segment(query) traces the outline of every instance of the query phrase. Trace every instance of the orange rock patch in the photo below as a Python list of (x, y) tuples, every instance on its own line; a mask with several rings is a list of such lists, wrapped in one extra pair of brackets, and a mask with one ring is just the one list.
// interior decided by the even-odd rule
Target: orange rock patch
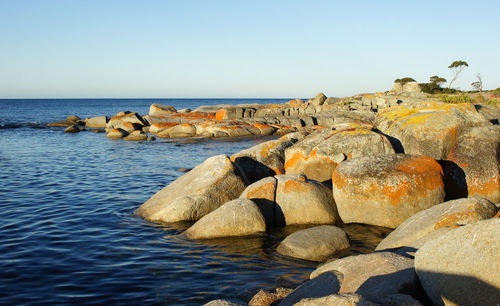
[(248, 191), (247, 195), (247, 199), (266, 199), (272, 201), (274, 201), (275, 189), (275, 183), (273, 182), (269, 182), (259, 186)]
[(227, 110), (225, 109), (220, 109), (216, 112), (215, 117), (215, 119), (218, 121), (224, 120), (226, 116), (227, 112)]
[(306, 192), (308, 189), (305, 184), (302, 183), (296, 180), (287, 180), (285, 183), (285, 185), (282, 191), (283, 193), (298, 192)]

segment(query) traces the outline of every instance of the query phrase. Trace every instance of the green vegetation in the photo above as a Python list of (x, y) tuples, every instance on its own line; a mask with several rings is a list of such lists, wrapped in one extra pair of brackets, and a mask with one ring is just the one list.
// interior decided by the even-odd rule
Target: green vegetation
[(442, 102), (448, 103), (452, 103), (456, 104), (461, 103), (472, 103), (473, 101), (473, 99), (469, 96), (464, 94), (454, 95), (447, 95), (445, 94), (440, 97), (440, 98)]
[(441, 85), (445, 83), (446, 83), (447, 79), (434, 75), (436, 76), (431, 76), (429, 80), (429, 83), (419, 83), (420, 88), (423, 92), (431, 94), (440, 94), (438, 93), (445, 94), (452, 94), (457, 92), (457, 90), (449, 88), (442, 88)]
[(395, 80), (394, 79), (394, 83), (401, 83), (401, 85), (403, 85), (409, 82), (416, 82), (413, 78), (409, 77), (405, 77), (401, 79), (399, 79), (399, 78)]
[(491, 92), (495, 93), (500, 93), (500, 87), (497, 88)]
[(449, 83), (448, 88), (452, 88), (451, 87), (453, 83), (464, 69), (469, 66), (467, 62), (460, 60), (452, 62), (448, 68), (451, 69), (454, 74), (454, 75), (450, 82)]

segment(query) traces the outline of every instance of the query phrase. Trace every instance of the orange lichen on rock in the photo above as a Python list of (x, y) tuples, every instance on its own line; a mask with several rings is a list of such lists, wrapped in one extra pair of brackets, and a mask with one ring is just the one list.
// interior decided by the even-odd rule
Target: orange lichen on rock
[(272, 126), (265, 124), (259, 123), (255, 123), (253, 126), (256, 128), (263, 129), (272, 128)]
[(468, 196), (481, 196), (492, 195), (500, 192), (500, 175), (496, 175), (486, 182), (481, 182), (478, 180), (476, 180), (469, 182), (467, 187), (468, 191)]
[(282, 190), (283, 193), (298, 192), (304, 192), (308, 191), (307, 185), (301, 182), (296, 180), (291, 179), (286, 181), (283, 189)]
[(339, 172), (337, 171), (333, 171), (332, 176), (332, 184), (334, 184), (337, 188), (341, 189), (347, 186), (348, 182), (344, 176)]
[(215, 118), (218, 122), (219, 121), (226, 119), (227, 114), (227, 110), (225, 109), (220, 109), (216, 112), (215, 117)]
[(207, 119), (215, 119), (216, 117), (217, 116), (213, 113), (195, 112), (190, 112), (188, 113), (178, 113), (170, 115), (170, 117), (177, 118), (183, 118), (188, 120)]
[(167, 128), (172, 127), (178, 125), (178, 123), (174, 122), (157, 122), (159, 123), (155, 123), (151, 125), (151, 127), (162, 128)]
[(470, 206), (466, 211), (459, 212), (453, 213), (455, 214), (444, 215), (441, 217), (439, 221), (435, 224), (434, 229), (438, 229), (444, 227), (455, 227), (461, 225), (460, 222), (462, 220), (474, 219), (473, 218), (478, 216), (479, 215), (476, 208), (474, 206)]
[(262, 157), (267, 157), (271, 154), (271, 150), (275, 149), (280, 143), (277, 141), (273, 141), (275, 142), (271, 142), (263, 144), (262, 148), (261, 148), (260, 152), (259, 152)]
[(274, 201), (276, 184), (274, 183), (276, 182), (269, 182), (261, 185), (257, 187), (250, 189), (246, 195), (247, 199), (266, 199), (272, 201)]
[(391, 205), (396, 206), (401, 202), (401, 198), (408, 194), (410, 187), (407, 181), (401, 180), (400, 180), (397, 185), (391, 185), (393, 184), (386, 185), (382, 187), (382, 191), (386, 198), (388, 198), (391, 204)]

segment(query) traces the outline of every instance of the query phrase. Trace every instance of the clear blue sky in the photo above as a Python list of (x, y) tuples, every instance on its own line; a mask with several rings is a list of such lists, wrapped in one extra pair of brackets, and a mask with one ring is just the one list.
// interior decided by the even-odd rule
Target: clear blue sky
[(395, 78), (410, 76), (421, 82), (436, 74), (450, 80), (452, 74), (447, 67), (453, 60), (466, 60), (470, 66), (456, 82), (457, 87), (468, 90), (478, 71), (482, 74), (486, 89), (500, 88), (500, 1), (272, 1), (220, 1), (86, 0), (0, 0), (0, 98), (97, 97), (310, 97), (321, 91), (330, 96), (344, 96), (358, 93), (389, 90)]

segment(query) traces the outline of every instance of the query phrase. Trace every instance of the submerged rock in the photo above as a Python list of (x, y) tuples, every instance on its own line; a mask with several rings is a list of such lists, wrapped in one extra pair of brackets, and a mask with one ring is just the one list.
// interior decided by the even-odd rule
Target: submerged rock
[(186, 236), (191, 239), (205, 239), (225, 237), (243, 236), (247, 236), (265, 232), (266, 228), (264, 219), (257, 205), (249, 199), (237, 199), (226, 203), (210, 213), (206, 215), (199, 220), (185, 232)]
[(153, 221), (173, 222), (182, 221), (194, 221), (198, 220), (230, 200), (237, 199), (246, 186), (245, 181), (240, 177), (240, 173), (226, 155), (217, 155), (206, 160), (158, 192), (136, 210), (136, 214), (146, 219)]
[(334, 226), (322, 225), (295, 232), (284, 239), (277, 248), (277, 252), (283, 255), (313, 261), (324, 261), (336, 253), (350, 248), (350, 243), (347, 234), (341, 229)]
[(340, 216), (345, 223), (362, 223), (395, 228), (408, 218), (420, 211), (443, 202), (445, 194), (442, 168), (435, 160), (429, 157), (400, 154), (389, 154), (385, 155), (367, 156), (344, 161), (335, 170), (332, 177), (333, 195)]
[(63, 131), (66, 133), (76, 133), (80, 132), (80, 128), (79, 127), (75, 125), (72, 125), (68, 127)]

